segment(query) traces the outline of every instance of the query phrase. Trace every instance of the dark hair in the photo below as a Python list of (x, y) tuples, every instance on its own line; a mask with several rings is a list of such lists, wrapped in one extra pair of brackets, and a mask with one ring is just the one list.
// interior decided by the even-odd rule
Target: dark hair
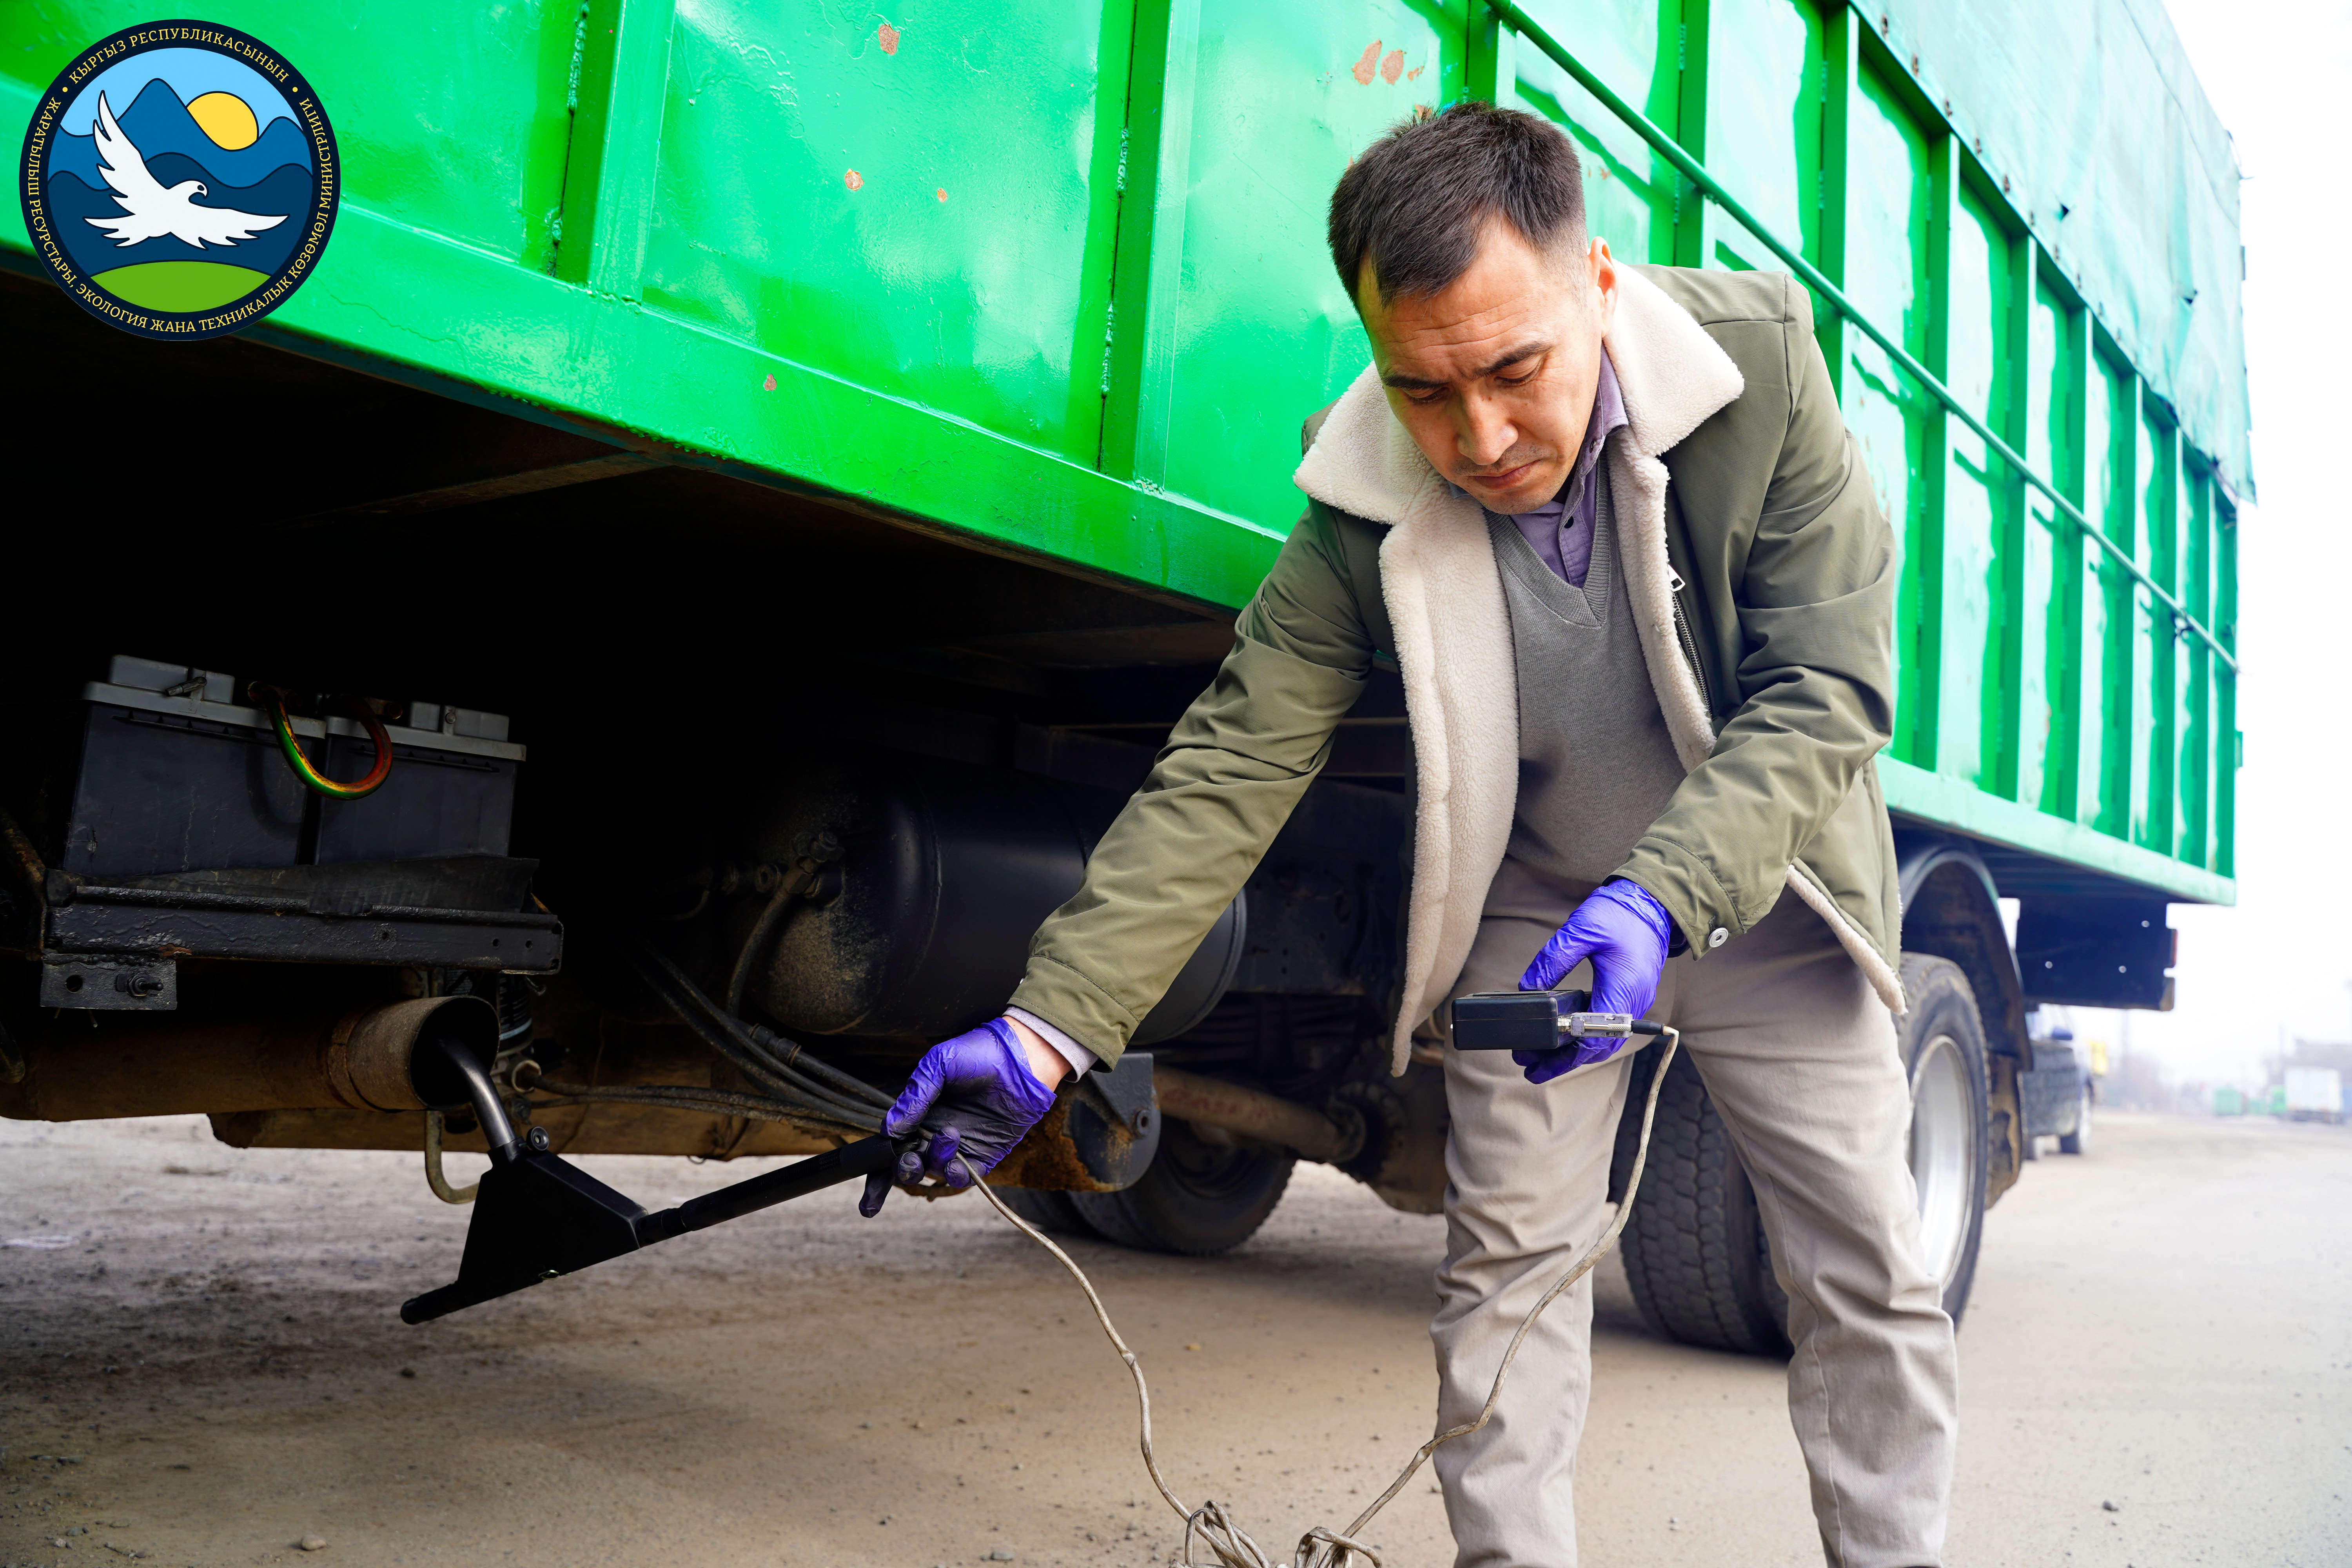
[(1580, 163), (1571, 142), (1559, 129), (1538, 116), (1474, 100), (1456, 103), (1435, 117), (1401, 123), (1374, 143), (1342, 175), (1331, 197), (1328, 236), (1334, 264), (1351, 300), (1355, 299), (1363, 264), (1370, 257), (1381, 301), (1442, 290), (1466, 271), (1475, 256), (1479, 229), (1492, 216), (1501, 216), (1538, 250), (1584, 240), (1585, 216)]

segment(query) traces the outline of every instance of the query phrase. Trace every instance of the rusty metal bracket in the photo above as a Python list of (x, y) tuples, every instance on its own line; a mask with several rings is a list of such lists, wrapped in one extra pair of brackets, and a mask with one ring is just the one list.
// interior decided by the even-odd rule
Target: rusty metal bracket
[(989, 1184), (1049, 1191), (1108, 1192), (1123, 1189), (1139, 1179), (1156, 1154), (1161, 1131), (1152, 1060), (1149, 1052), (1128, 1051), (1114, 1068), (1095, 1070), (1066, 1081), (1054, 1107), (988, 1175)]
[(46, 931), (47, 869), (31, 842), (4, 805), (0, 805), (0, 947), (36, 955), (43, 951)]

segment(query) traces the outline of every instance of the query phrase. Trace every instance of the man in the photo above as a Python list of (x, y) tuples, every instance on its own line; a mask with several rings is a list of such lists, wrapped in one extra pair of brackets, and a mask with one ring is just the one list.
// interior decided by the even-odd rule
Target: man
[[(1414, 838), (1393, 1057), (1401, 1072), (1413, 1031), (1439, 1035), (1450, 994), (1556, 985), (1589, 963), (1597, 1007), (1675, 1022), (1750, 1173), (1790, 1312), (1790, 1403), (1828, 1561), (1843, 1568), (1918, 1568), (1940, 1559), (1957, 1421), (1953, 1329), (1917, 1254), (1915, 1195), (1905, 1156), (1909, 1100), (1893, 1029), (1899, 921), (1892, 839), (1871, 760), (1889, 737), (1895, 543), (1842, 422), (1802, 291), (1782, 276), (1622, 268), (1585, 230), (1580, 167), (1568, 140), (1540, 119), (1473, 103), (1391, 132), (1348, 170), (1331, 201), (1330, 247), (1371, 340), (1373, 364), (1322, 417), (1297, 477), (1311, 507), (1238, 624), (1235, 647), (1091, 860), (1083, 889), (1043, 925), (1007, 1016), (933, 1049), (892, 1114), (892, 1131), (936, 1128), (920, 1165), (954, 1183), (983, 1171), (1043, 1112), (1063, 1074), (1114, 1058), (1312, 781), (1380, 650), (1402, 670), (1415, 760)], [(1447, 1052), (1449, 1236), (1435, 1324), (1442, 1427), (1475, 1414), (1528, 1305), (1603, 1228), (1608, 1163), (1630, 1074), (1611, 1041), (1501, 1061)], [(1573, 1563), (1572, 1473), (1590, 1383), (1590, 1281), (1553, 1307), (1523, 1351), (1493, 1422), (1435, 1456), (1464, 1568)]]

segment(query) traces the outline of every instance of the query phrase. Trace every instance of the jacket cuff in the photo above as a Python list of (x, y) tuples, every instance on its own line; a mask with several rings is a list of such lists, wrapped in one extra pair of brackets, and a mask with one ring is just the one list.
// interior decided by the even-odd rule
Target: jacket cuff
[(1705, 862), (1678, 845), (1654, 836), (1644, 836), (1612, 875), (1634, 882), (1666, 909), (1692, 955), (1700, 958), (1746, 929), (1738, 920), (1734, 901)]
[(1023, 1007), (1008, 1006), (1004, 1015), (1034, 1030), (1066, 1061), (1074, 1075), (1080, 1075), (1100, 1065), (1100, 1059), (1058, 1026)]
[(1140, 1022), (1085, 975), (1046, 954), (1033, 954), (1026, 974), (1007, 1006), (1054, 1027), (1106, 1067), (1115, 1067), (1128, 1039)]

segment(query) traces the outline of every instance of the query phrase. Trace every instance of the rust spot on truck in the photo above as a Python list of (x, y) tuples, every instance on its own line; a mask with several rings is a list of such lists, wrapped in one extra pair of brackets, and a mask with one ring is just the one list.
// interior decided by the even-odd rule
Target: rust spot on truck
[[(1069, 1100), (1062, 1097), (985, 1178), (990, 1184), (1053, 1191), (1099, 1192), (1111, 1190), (1089, 1173), (1072, 1140), (1068, 1126)], [(1112, 1129), (1113, 1138), (1132, 1142), (1125, 1128)]]

